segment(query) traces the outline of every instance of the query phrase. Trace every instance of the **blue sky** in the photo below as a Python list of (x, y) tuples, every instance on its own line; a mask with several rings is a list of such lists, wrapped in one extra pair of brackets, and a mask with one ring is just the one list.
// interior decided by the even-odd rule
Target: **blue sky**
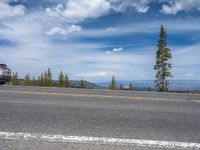
[(155, 75), (153, 68), (155, 61), (156, 46), (158, 39), (158, 32), (162, 23), (168, 32), (168, 46), (172, 52), (173, 58), (171, 61), (173, 65), (172, 73), (175, 80), (200, 80), (200, 0), (36, 0), (0, 0), (0, 63), (5, 63), (15, 72), (17, 70), (22, 78), (27, 72), (36, 77), (43, 71), (48, 68), (52, 69), (54, 79), (56, 79), (58, 73), (62, 70), (69, 75), (71, 79), (85, 79), (91, 81), (105, 81), (110, 80), (111, 76), (115, 75), (118, 80), (143, 80), (154, 79)]

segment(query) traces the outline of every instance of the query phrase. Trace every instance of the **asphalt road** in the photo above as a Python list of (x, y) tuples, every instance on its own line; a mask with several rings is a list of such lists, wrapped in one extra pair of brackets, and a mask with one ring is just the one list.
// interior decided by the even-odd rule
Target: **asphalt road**
[(112, 91), (104, 90), (92, 90), (70, 89), (46, 88), (22, 87), (0, 86), (0, 150), (66, 150), (71, 149), (79, 150), (97, 149), (101, 150), (105, 149), (112, 150), (125, 149), (148, 150), (173, 149), (200, 149), (200, 95), (186, 94), (169, 94), (141, 92)]

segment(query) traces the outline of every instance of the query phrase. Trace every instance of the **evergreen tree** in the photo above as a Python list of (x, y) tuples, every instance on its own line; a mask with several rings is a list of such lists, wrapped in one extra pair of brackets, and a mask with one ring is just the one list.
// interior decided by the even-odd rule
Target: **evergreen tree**
[(47, 85), (47, 81), (48, 83), (47, 78), (47, 74), (46, 69), (44, 73), (44, 77), (43, 86), (46, 87)]
[(64, 87), (69, 88), (70, 84), (70, 81), (68, 75), (66, 74), (64, 78)]
[(18, 73), (16, 72), (17, 73), (13, 73), (11, 80), (11, 84), (14, 85), (19, 85)]
[(37, 86), (50, 87), (52, 86), (52, 76), (50, 68), (46, 71), (45, 69), (44, 73), (41, 73), (40, 77), (39, 75), (37, 81), (35, 81), (35, 85)]
[(34, 75), (31, 82), (31, 83), (32, 86), (36, 86), (37, 85)]
[(47, 78), (46, 85), (49, 87), (53, 86), (52, 85), (52, 76), (50, 68), (48, 68), (47, 74)]
[(119, 90), (123, 90), (123, 86), (124, 85), (120, 84)]
[(80, 88), (86, 88), (83, 78), (80, 82)]
[(128, 89), (130, 91), (134, 90), (133, 89), (133, 87), (131, 83), (130, 82)]
[(59, 87), (64, 87), (64, 76), (62, 70), (59, 75), (59, 77), (57, 85)]
[(29, 74), (27, 74), (26, 76), (25, 74), (24, 85), (25, 86), (30, 86), (31, 84), (31, 82)]
[(169, 62), (169, 61), (172, 57), (171, 53), (169, 48), (167, 48), (167, 33), (164, 28), (162, 24), (161, 26), (160, 33), (159, 38), (160, 38), (158, 43), (157, 46), (156, 60), (156, 64), (155, 64), (154, 68), (156, 71), (156, 76), (155, 85), (156, 89), (160, 92), (167, 92), (168, 90), (169, 85), (169, 81), (167, 79), (168, 77), (172, 77), (170, 71), (170, 70), (172, 67), (172, 66)]
[(44, 85), (44, 75), (45, 74), (41, 73), (41, 79), (40, 83), (43, 88)]
[(115, 76), (113, 76), (112, 79), (111, 83), (109, 87), (110, 90), (116, 90), (117, 88), (116, 83)]
[(37, 82), (36, 85), (38, 86), (42, 86), (41, 81), (41, 76), (38, 76)]

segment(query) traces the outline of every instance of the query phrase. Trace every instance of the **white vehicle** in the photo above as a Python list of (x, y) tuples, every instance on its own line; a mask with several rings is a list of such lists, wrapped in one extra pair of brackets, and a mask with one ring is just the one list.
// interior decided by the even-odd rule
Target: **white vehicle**
[(8, 66), (4, 64), (0, 64), (0, 84), (4, 84), (10, 81), (11, 79), (11, 70), (7, 67)]

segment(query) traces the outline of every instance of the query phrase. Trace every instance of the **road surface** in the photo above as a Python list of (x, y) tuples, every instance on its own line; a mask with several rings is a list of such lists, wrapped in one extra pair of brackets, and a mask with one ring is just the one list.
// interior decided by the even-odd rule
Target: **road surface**
[(3, 150), (89, 150), (112, 150), (129, 149), (140, 150), (183, 149), (200, 149), (200, 95), (184, 94), (164, 94), (158, 93), (117, 91), (101, 90), (62, 89), (56, 88), (17, 87), (12, 86), (0, 86), (0, 149)]

